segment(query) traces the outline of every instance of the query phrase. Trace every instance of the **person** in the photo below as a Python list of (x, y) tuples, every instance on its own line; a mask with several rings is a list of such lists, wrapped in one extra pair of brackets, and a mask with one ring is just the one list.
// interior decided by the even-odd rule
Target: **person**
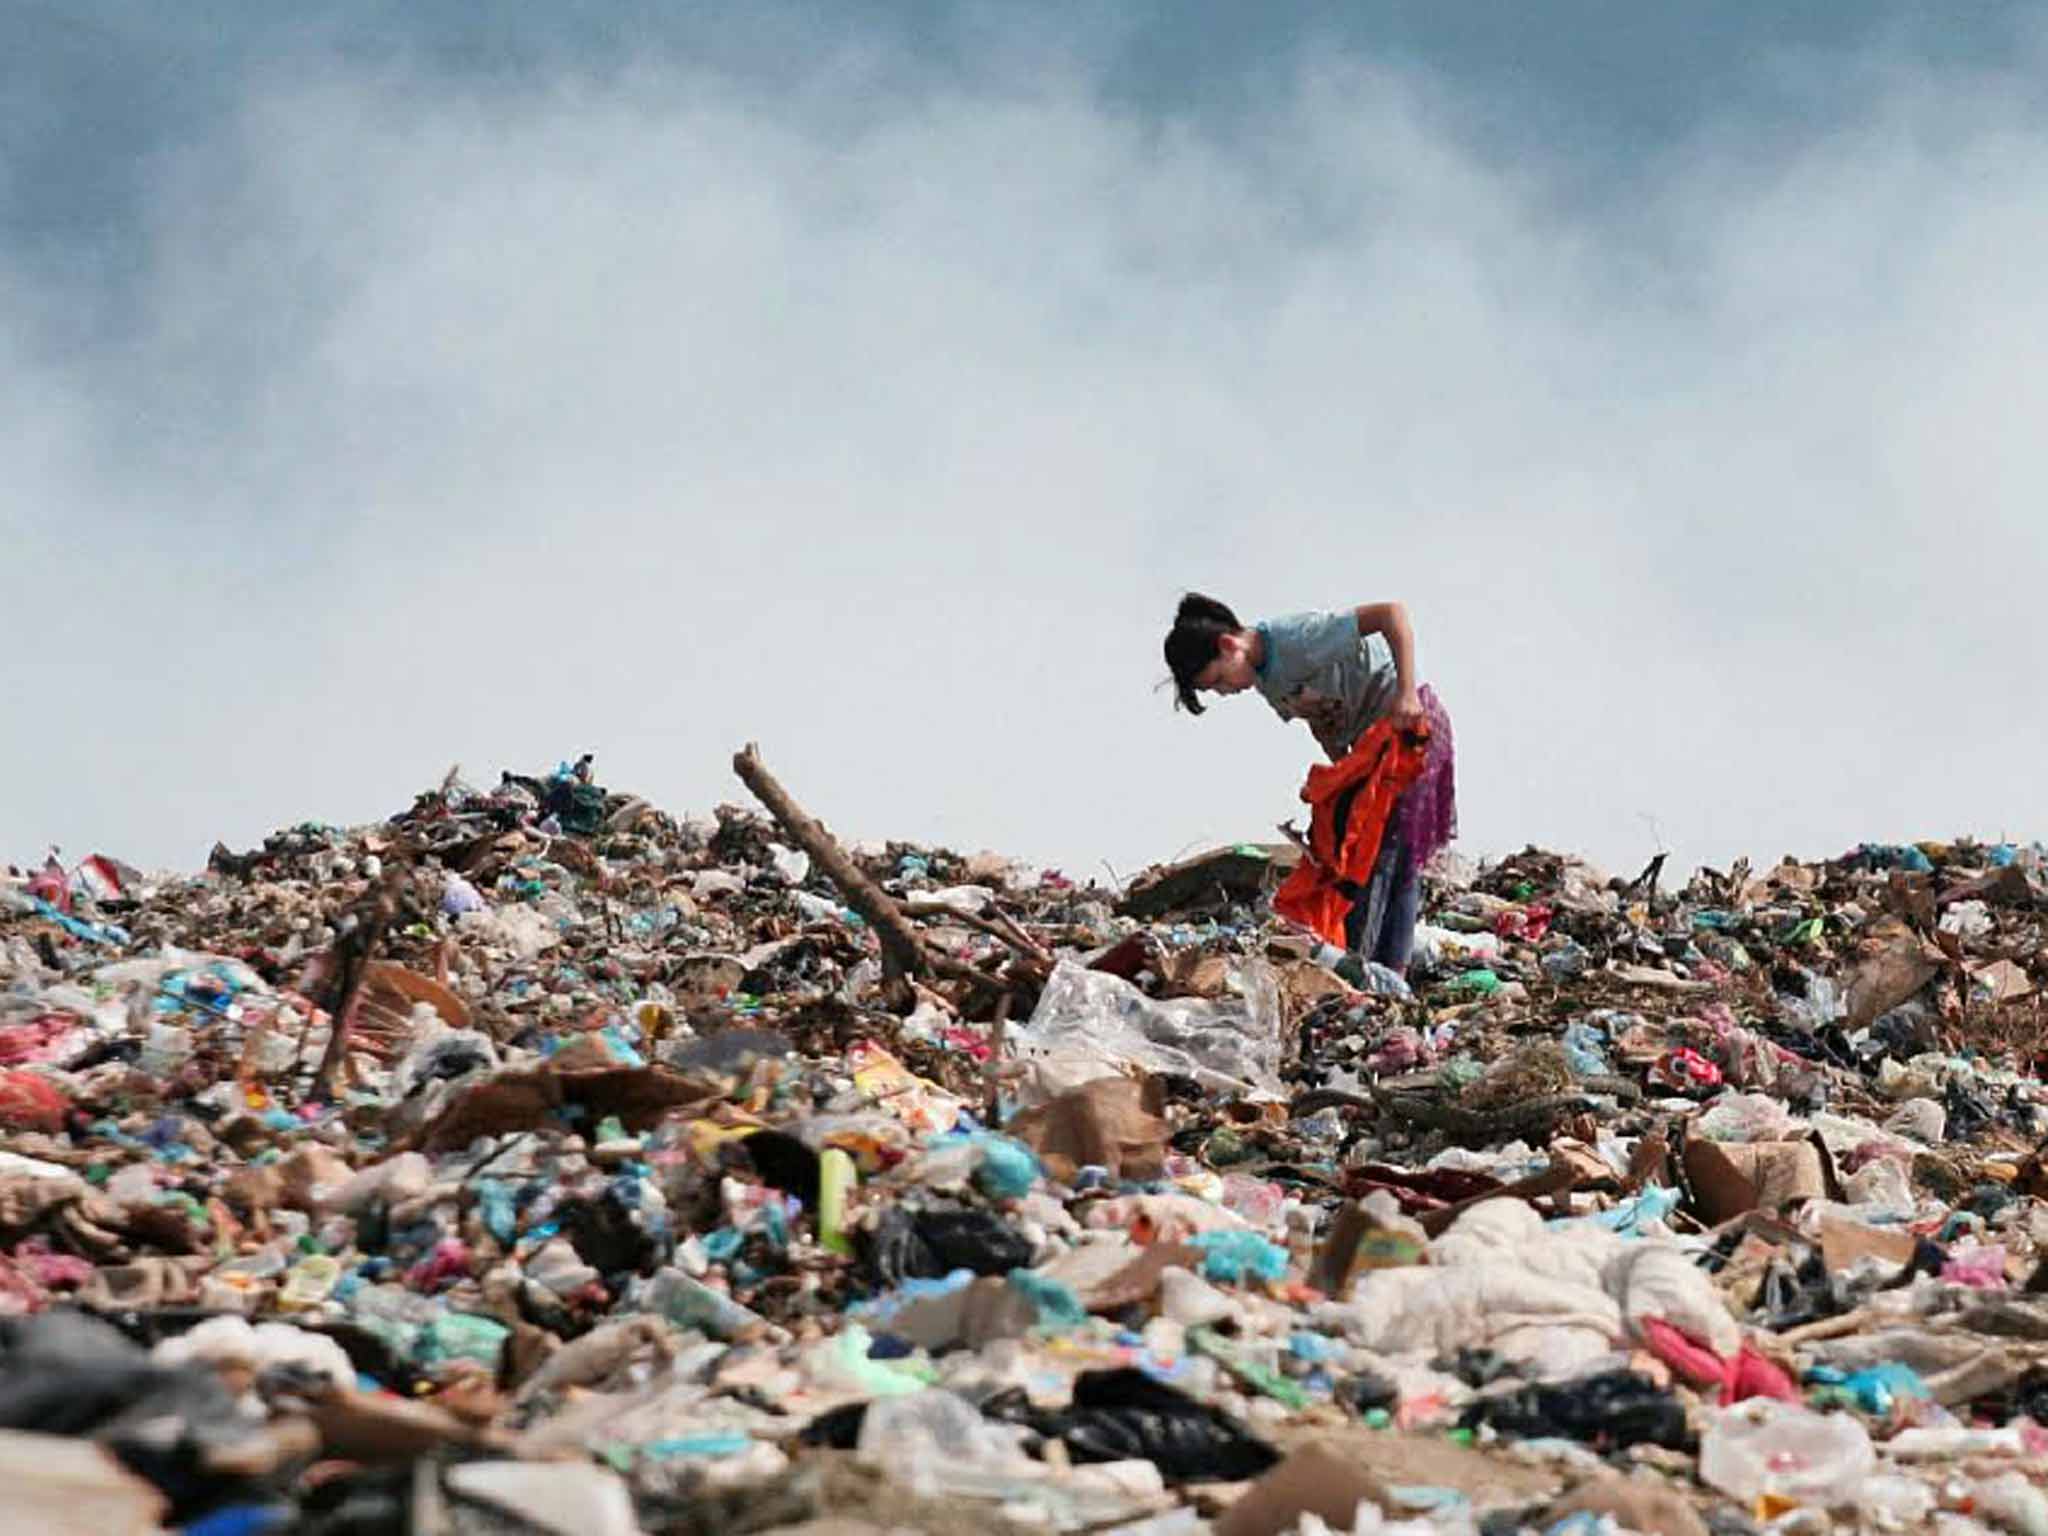
[[(1297, 613), (1246, 626), (1224, 602), (1193, 592), (1182, 598), (1164, 645), (1179, 707), (1196, 716), (1205, 712), (1202, 694), (1231, 695), (1256, 690), (1283, 721), (1303, 721), (1332, 763), (1341, 762), (1371, 727), (1386, 719), (1401, 733), (1428, 733), (1422, 772), (1396, 802), (1369, 881), (1360, 891), (1345, 924), (1347, 947), (1357, 956), (1404, 974), (1412, 954), (1422, 871), (1456, 833), (1454, 745), (1450, 719), (1435, 691), (1418, 679), (1412, 621), (1402, 602), (1376, 602), (1345, 609)], [(1337, 824), (1342, 829), (1349, 799), (1338, 802)]]

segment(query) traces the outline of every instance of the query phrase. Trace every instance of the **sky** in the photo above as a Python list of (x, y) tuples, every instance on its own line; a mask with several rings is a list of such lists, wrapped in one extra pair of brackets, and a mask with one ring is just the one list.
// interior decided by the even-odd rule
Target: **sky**
[(0, 0), (0, 326), (0, 567), (13, 641), (0, 661), (0, 861), (94, 852), (184, 869), (286, 824), (382, 817), (458, 763), (474, 782), (594, 751), (599, 779), (680, 812), (746, 799), (729, 760), (749, 740), (796, 795), (844, 836), (998, 848), (1078, 875), (1116, 878), (1212, 842), (1271, 838), (1315, 749), (1250, 697), (1192, 719), (1172, 711), (1159, 647), (1180, 591), (1212, 591), (1248, 617), (1400, 598), (1415, 615), (1422, 668), (1456, 719), (1464, 850), (1570, 849), (1615, 870), (1834, 854), (1862, 840), (2048, 835), (2040, 610), (2048, 580), (2048, 265), (2048, 32), (2020, 6), (1236, 4), (1229, 0), (1009, 4), (286, 3)]

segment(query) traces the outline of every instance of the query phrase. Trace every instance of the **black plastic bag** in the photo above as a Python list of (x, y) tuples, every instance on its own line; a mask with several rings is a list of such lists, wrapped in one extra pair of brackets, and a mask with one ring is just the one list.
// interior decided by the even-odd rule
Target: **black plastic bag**
[(968, 1208), (940, 1208), (908, 1213), (898, 1209), (887, 1212), (866, 1239), (864, 1249), (867, 1266), (875, 1282), (884, 1288), (897, 1286), (909, 1278), (937, 1279), (962, 1268), (983, 1276), (1004, 1276), (1014, 1269), (1028, 1267), (1033, 1255), (1032, 1241), (994, 1212)]
[(1036, 1410), (1016, 1391), (984, 1405), (987, 1416), (1025, 1425), (1045, 1438), (1059, 1440), (1077, 1465), (1135, 1459), (1153, 1462), (1167, 1484), (1194, 1481), (1241, 1481), (1259, 1476), (1279, 1462), (1280, 1454), (1234, 1419), (1133, 1368), (1082, 1373), (1076, 1380), (1071, 1407), (1055, 1411)]
[(1648, 1443), (1676, 1450), (1689, 1450), (1690, 1438), (1684, 1409), (1675, 1397), (1635, 1371), (1610, 1371), (1555, 1385), (1530, 1385), (1508, 1394), (1480, 1399), (1468, 1408), (1459, 1423), (1467, 1430), (1489, 1425), (1501, 1434), (1519, 1438), (1561, 1437), (1581, 1441), (1603, 1449), (1621, 1449)]

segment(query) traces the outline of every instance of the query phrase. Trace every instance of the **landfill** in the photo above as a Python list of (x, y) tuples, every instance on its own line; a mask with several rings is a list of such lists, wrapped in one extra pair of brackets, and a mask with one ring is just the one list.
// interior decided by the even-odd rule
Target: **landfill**
[(1405, 976), (1360, 962), (1273, 915), (1271, 896), (1299, 856), (1289, 843), (1226, 846), (1110, 887), (987, 853), (839, 842), (750, 748), (733, 761), (746, 798), (683, 817), (599, 783), (592, 757), (474, 787), (456, 772), (380, 823), (294, 826), (187, 875), (55, 855), (0, 874), (0, 1475), (9, 1532), (879, 1536), (883, 1532), (1113, 1532), (1120, 1536), (1592, 1536), (1843, 1530), (2048, 1533), (2047, 851), (2037, 844), (1869, 844), (1827, 861), (1614, 876), (1540, 849), (1480, 865), (1450, 854), (1429, 871), (1414, 963)]

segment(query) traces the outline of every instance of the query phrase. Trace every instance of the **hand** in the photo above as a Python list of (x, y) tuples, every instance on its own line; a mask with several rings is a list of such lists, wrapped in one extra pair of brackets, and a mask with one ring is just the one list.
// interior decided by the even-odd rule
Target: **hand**
[(1392, 706), (1389, 716), (1397, 729), (1405, 733), (1412, 733), (1425, 730), (1427, 726), (1427, 715), (1418, 691), (1411, 686), (1402, 690)]

